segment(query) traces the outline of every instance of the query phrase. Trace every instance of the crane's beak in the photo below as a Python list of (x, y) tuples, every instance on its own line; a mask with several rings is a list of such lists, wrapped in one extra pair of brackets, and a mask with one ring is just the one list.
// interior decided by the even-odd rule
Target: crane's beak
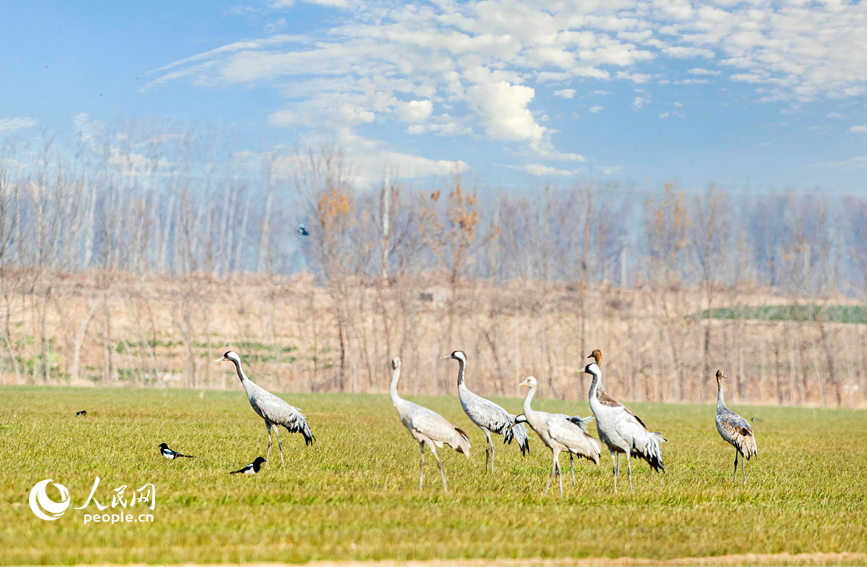
[(220, 362), (226, 360), (224, 357), (220, 357), (222, 358), (219, 358), (213, 361), (216, 363), (216, 362)]
[(575, 375), (583, 374), (582, 373), (584, 372), (579, 370), (575, 370), (571, 373)]
[(446, 356), (442, 356), (439, 358), (443, 359), (447, 359), (451, 358), (451, 355), (444, 355)]
[(519, 387), (527, 387), (528, 385), (528, 383), (526, 379), (525, 381), (524, 381), (517, 386)]

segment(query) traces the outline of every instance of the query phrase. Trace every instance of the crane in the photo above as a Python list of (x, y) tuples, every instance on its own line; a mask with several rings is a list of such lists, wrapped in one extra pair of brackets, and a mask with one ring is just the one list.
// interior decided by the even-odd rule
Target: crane
[(234, 364), (239, 378), (244, 388), (253, 410), (264, 420), (268, 435), (268, 447), (265, 462), (269, 461), (272, 444), (271, 430), (273, 426), (277, 437), (281, 458), (281, 463), (285, 466), (281, 439), (279, 433), (279, 426), (283, 426), (291, 433), (301, 433), (305, 440), (305, 445), (312, 445), (315, 440), (305, 417), (298, 408), (292, 406), (282, 399), (260, 387), (248, 379), (242, 368), (240, 356), (233, 351), (227, 351), (223, 356), (214, 362), (230, 361)]
[(391, 360), (392, 372), (392, 378), (390, 386), (390, 394), (393, 405), (398, 412), (401, 421), (408, 430), (413, 438), (418, 441), (421, 454), (419, 489), (423, 487), (424, 463), (424, 451), (426, 445), (431, 451), (437, 460), (445, 492), (448, 492), (441, 459), (437, 454), (436, 447), (442, 447), (444, 443), (449, 445), (458, 452), (469, 458), (470, 443), (466, 433), (450, 424), (446, 419), (429, 409), (401, 398), (397, 388), (400, 377), (401, 360), (396, 357)]
[[(551, 473), (546, 486), (545, 495), (549, 490), (551, 482), (556, 472), (560, 485), (560, 494), (563, 495), (562, 484), (562, 475), (559, 462), (559, 453), (566, 450), (570, 456), (570, 467), (573, 462), (573, 454), (588, 459), (598, 465), (601, 448), (601, 444), (588, 433), (585, 428), (573, 422), (569, 416), (532, 410), (531, 403), (537, 389), (537, 380), (532, 376), (528, 376), (519, 386), (528, 388), (528, 392), (523, 404), (523, 414), (516, 417), (516, 425), (525, 422), (534, 430), (546, 446), (551, 449), (553, 461)], [(572, 481), (575, 486), (574, 467), (572, 467)]]
[(658, 432), (650, 432), (642, 420), (622, 404), (606, 393), (601, 387), (601, 352), (595, 349), (589, 358), (596, 359), (585, 367), (585, 373), (593, 375), (589, 393), (590, 406), (596, 419), (597, 429), (600, 439), (608, 448), (612, 458), (614, 481), (614, 491), (617, 492), (617, 479), (619, 475), (619, 460), (621, 452), (626, 455), (630, 490), (632, 489), (630, 456), (636, 456), (647, 461), (652, 470), (664, 472), (659, 443), (667, 440)]
[(494, 471), (494, 445), (491, 438), (491, 433), (503, 435), (505, 443), (511, 444), (512, 440), (516, 440), (523, 456), (529, 453), (529, 439), (525, 428), (521, 424), (515, 425), (515, 415), (510, 414), (501, 406), (470, 391), (465, 384), (465, 373), (467, 361), (466, 355), (463, 351), (457, 350), (448, 355), (442, 357), (442, 359), (452, 358), (459, 362), (458, 381), (458, 388), (459, 398), (464, 411), (471, 421), (482, 430), (486, 438), (486, 473), (490, 461), (490, 473)]
[(725, 404), (723, 389), (723, 380), (728, 378), (722, 370), (717, 370), (716, 377), (718, 388), (717, 413), (715, 421), (717, 429), (721, 437), (735, 448), (735, 454), (733, 482), (736, 482), (736, 476), (738, 465), (738, 455), (741, 455), (741, 464), (744, 486), (746, 483), (746, 479), (744, 467), (744, 460), (748, 460), (757, 453), (756, 441), (752, 429), (745, 419), (732, 411)]

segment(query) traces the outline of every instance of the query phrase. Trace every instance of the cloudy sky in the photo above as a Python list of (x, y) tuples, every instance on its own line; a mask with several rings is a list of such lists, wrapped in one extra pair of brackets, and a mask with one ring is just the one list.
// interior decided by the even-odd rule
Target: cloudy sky
[(589, 177), (639, 185), (676, 181), (696, 188), (712, 181), (734, 189), (811, 189), (854, 191), (867, 189), (867, 2), (690, 1), (399, 2), (371, 0), (240, 0), (236, 2), (6, 2), (0, 24), (0, 137), (34, 138), (45, 129), (74, 132), (76, 121), (155, 116), (167, 122), (231, 126), (253, 145), (338, 141), (354, 158), (366, 179), (375, 179), (386, 167), (410, 177), (469, 170), (492, 183), (525, 183), (540, 178), (566, 184)]

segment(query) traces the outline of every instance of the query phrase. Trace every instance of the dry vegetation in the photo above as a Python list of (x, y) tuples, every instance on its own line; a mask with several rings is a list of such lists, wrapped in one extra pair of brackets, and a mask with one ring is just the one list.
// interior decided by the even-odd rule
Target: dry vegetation
[(453, 372), (436, 358), (459, 347), (470, 355), (470, 381), (479, 393), (511, 395), (524, 375), (535, 374), (549, 397), (584, 397), (587, 384), (570, 375), (593, 347), (604, 349), (607, 387), (625, 399), (703, 403), (713, 398), (712, 375), (723, 366), (735, 383), (732, 401), (802, 405), (864, 406), (867, 401), (867, 312), (859, 306), (867, 288), (867, 198), (818, 199), (810, 195), (736, 195), (714, 188), (692, 193), (668, 184), (650, 195), (591, 183), (576, 186), (480, 191), (457, 175), (424, 185), (386, 180), (378, 190), (357, 189), (351, 162), (335, 148), (253, 155), (232, 151), (218, 132), (206, 136), (127, 124), (85, 132), (65, 146), (46, 134), (42, 148), (5, 143), (0, 149), (0, 374), (4, 383), (124, 385), (223, 388), (229, 385), (208, 363), (227, 346), (247, 356), (253, 377), (277, 390), (375, 392), (386, 389), (386, 361), (399, 354), (410, 370), (406, 386), (411, 393), (440, 394), (454, 390)]

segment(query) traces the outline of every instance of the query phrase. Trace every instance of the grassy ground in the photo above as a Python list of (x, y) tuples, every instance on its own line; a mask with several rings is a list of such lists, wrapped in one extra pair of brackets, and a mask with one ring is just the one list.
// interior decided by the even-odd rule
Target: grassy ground
[[(418, 492), (418, 447), (400, 423), (386, 395), (284, 395), (306, 412), (318, 442), (307, 448), (299, 436), (283, 433), (287, 462), (282, 470), (275, 445), (271, 465), (258, 476), (227, 475), (265, 451), (266, 437), (262, 421), (252, 413), (240, 385), (235, 392), (0, 387), (0, 564), (167, 562), (227, 562), (397, 559), (552, 558), (633, 557), (659, 560), (732, 554), (867, 553), (867, 412), (848, 410), (736, 407), (746, 418), (755, 417), (760, 460), (747, 464), (748, 487), (731, 483), (733, 450), (719, 439), (714, 427), (715, 407), (633, 404), (634, 411), (670, 439), (662, 448), (668, 473), (655, 476), (643, 463), (635, 466), (635, 492), (613, 495), (609, 457), (598, 468), (580, 460), (576, 489), (566, 479), (565, 496), (541, 495), (550, 469), (550, 454), (533, 435), (531, 456), (522, 459), (517, 448), (498, 445), (496, 474), (484, 475), (484, 435), (467, 421), (456, 398), (419, 398), (469, 433), (474, 447), (469, 460), (450, 450), (442, 450), (450, 492), (444, 495), (433, 459), (429, 459), (424, 491)], [(96, 497), (105, 505), (118, 485), (136, 488), (149, 482), (156, 486), (157, 501), (153, 523), (84, 524), (83, 515), (96, 509), (68, 510), (57, 522), (36, 519), (28, 505), (28, 492), (37, 481), (48, 478), (69, 488), (74, 507), (83, 505), (96, 475), (102, 479)], [(539, 400), (538, 408), (589, 415), (587, 404)], [(167, 462), (156, 451), (160, 441), (200, 458)], [(836, 556), (812, 563), (863, 563), (866, 555)], [(511, 399), (500, 402), (515, 412), (521, 401)], [(83, 419), (73, 416), (81, 408), (89, 412)]]

